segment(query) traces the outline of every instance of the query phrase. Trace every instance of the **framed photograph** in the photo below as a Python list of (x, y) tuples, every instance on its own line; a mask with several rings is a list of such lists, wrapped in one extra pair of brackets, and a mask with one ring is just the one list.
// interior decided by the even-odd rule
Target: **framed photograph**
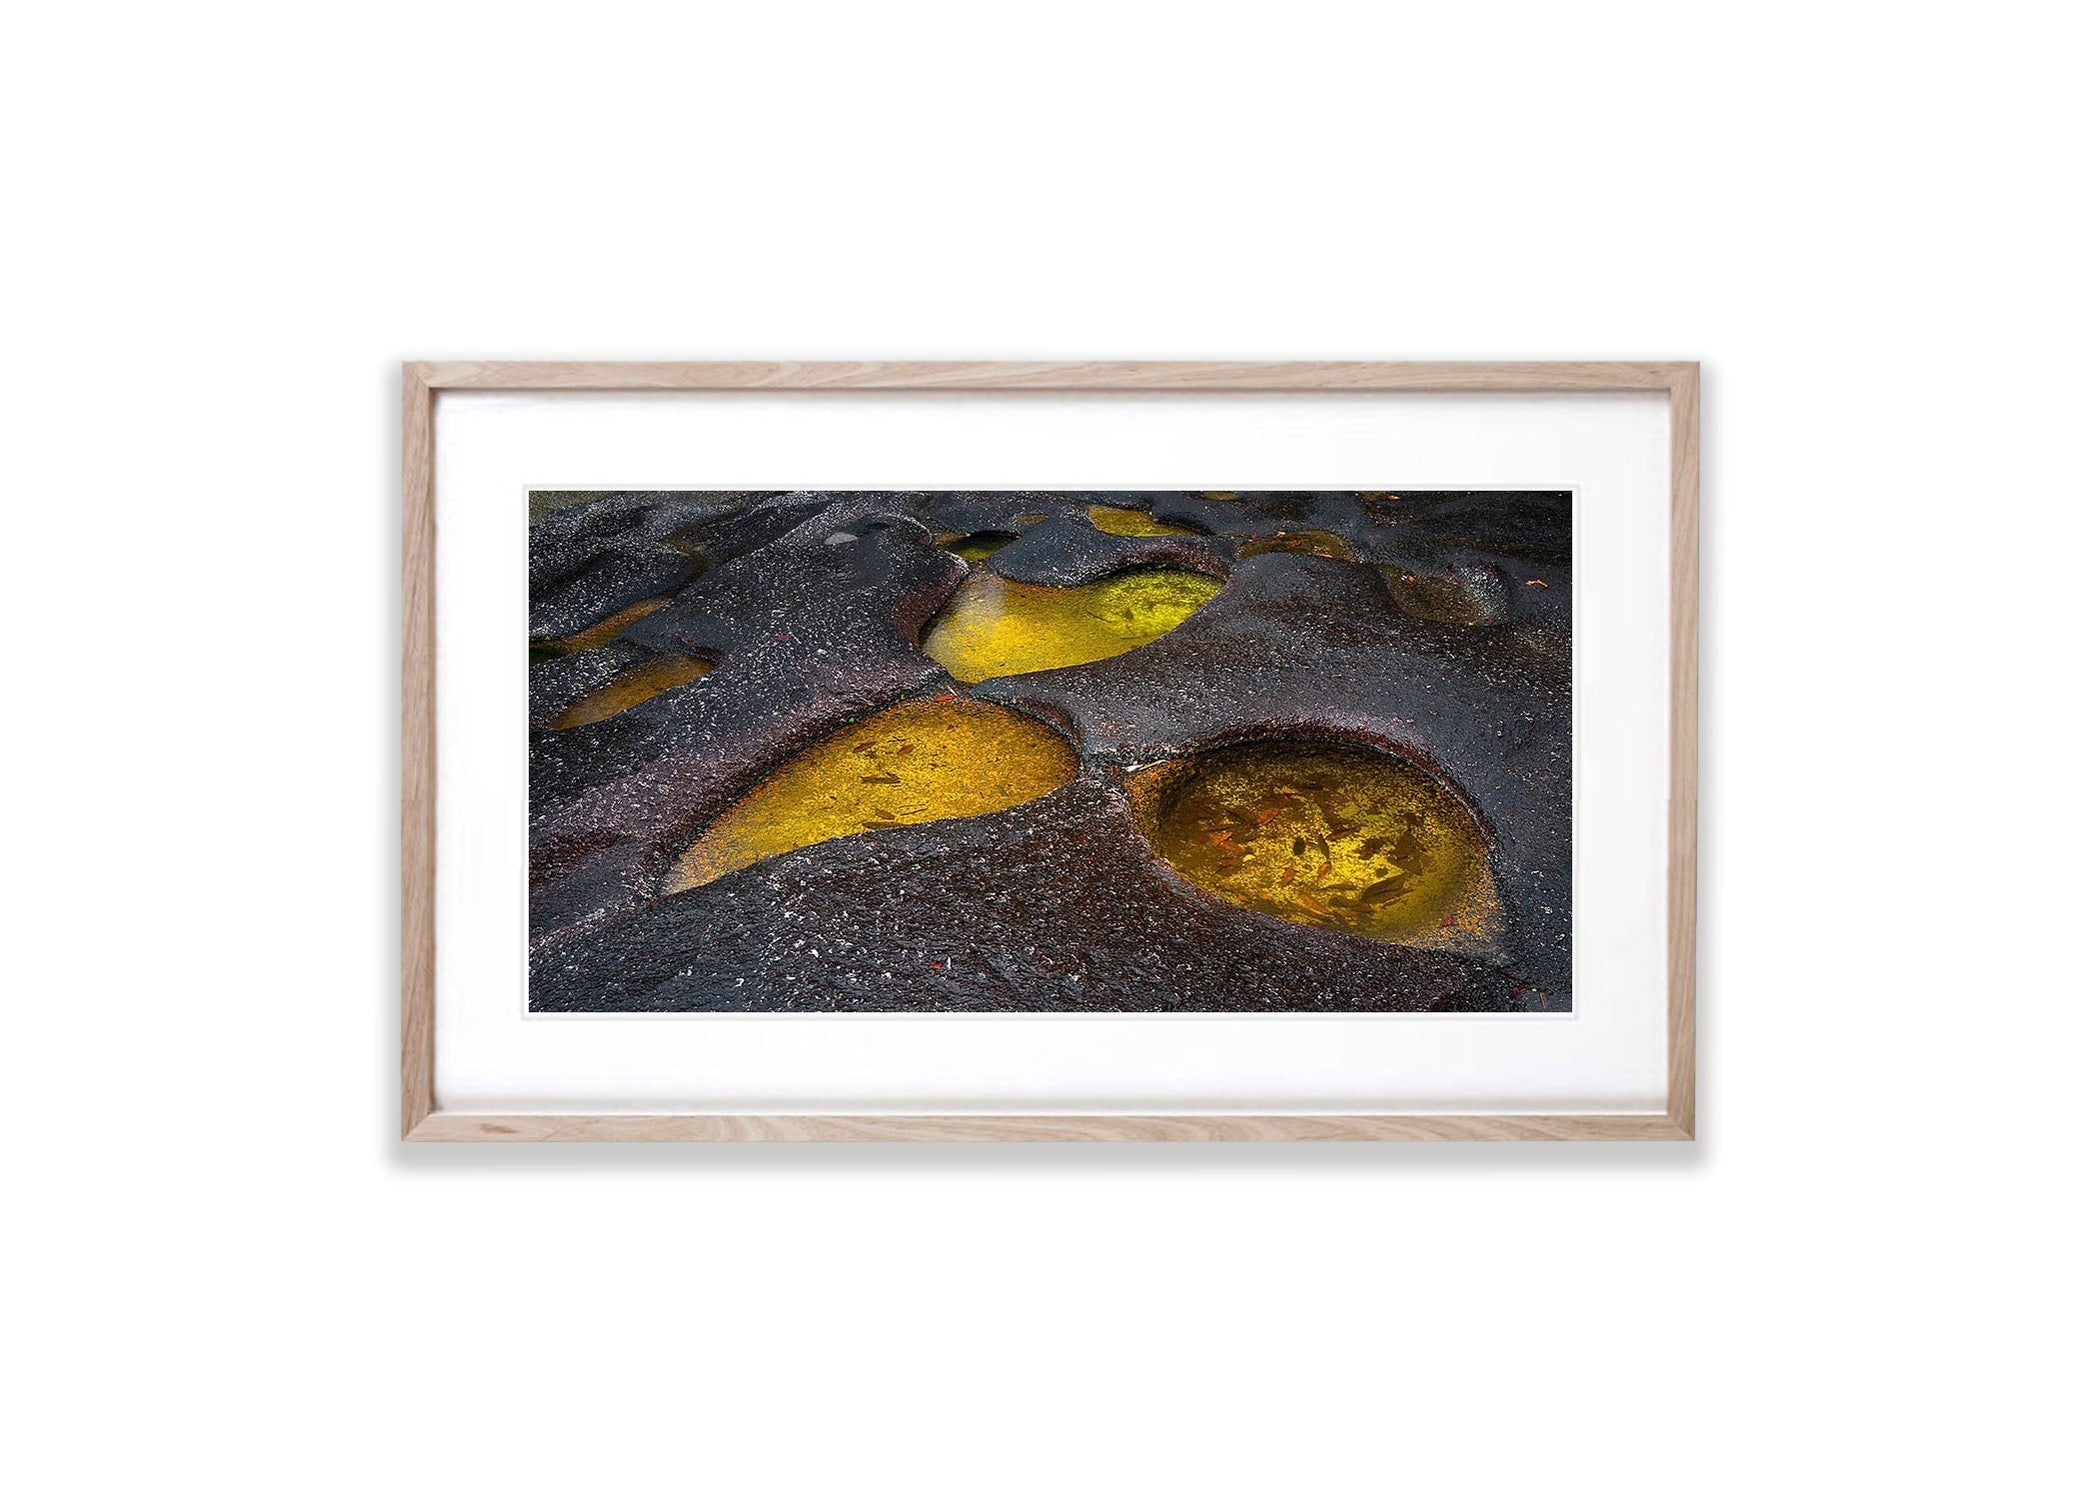
[(1695, 364), (414, 364), (404, 366), (403, 1135), (411, 1140), (1685, 1140), (1693, 1137), (1698, 376)]

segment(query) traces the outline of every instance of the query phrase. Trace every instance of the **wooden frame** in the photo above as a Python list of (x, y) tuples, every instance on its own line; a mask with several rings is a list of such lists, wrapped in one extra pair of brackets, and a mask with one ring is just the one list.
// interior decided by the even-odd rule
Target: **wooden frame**
[[(900, 363), (422, 362), (403, 366), (402, 1135), (414, 1141), (995, 1141), (1690, 1140), (1694, 1135), (1699, 371), (1696, 363), (1176, 363)], [(873, 1115), (474, 1115), (437, 1111), (435, 1104), (435, 402), (441, 390), (576, 391), (753, 390), (913, 390), (1171, 393), (1222, 392), (1667, 393), (1670, 425), (1670, 612), (1666, 1110), (1652, 1115)]]

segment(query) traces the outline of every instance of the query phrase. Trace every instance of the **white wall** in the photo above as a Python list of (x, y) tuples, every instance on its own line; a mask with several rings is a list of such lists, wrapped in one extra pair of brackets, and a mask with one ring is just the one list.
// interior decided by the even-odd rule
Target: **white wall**
[[(9, 1444), (21, 1494), (1089, 1494), (2066, 1493), (2086, 1455), (2090, 1165), (2071, 1124), (2091, 1078), (2089, 624), (2093, 584), (2091, 96), (2070, 7), (1065, 5), (43, 8), (10, 23), (9, 525), (11, 1042)], [(1703, 1141), (1676, 1148), (414, 1149), (393, 1145), (395, 362), (407, 356), (1702, 357), (1708, 373)]]

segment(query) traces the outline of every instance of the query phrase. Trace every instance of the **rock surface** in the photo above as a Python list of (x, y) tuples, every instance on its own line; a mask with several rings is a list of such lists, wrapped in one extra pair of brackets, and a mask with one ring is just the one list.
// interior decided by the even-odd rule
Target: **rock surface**
[[(604, 495), (550, 509), (532, 532), (533, 641), (567, 637), (646, 597), (670, 597), (605, 644), (531, 667), (532, 1008), (542, 1010), (1564, 1010), (1571, 1006), (1571, 496), (1551, 493), (905, 493)], [(1262, 916), (1197, 889), (1162, 863), (1140, 836), (1120, 784), (1128, 768), (1259, 737), (1363, 743), (1411, 759), (1459, 794), (1481, 823), (1506, 924), (1502, 951), (1487, 959), (1375, 940)], [(1038, 717), (1072, 739), (1080, 758), (1076, 781), (1001, 813), (870, 831), (778, 855), (697, 888), (661, 895), (667, 870), (714, 818), (802, 747), (903, 700), (966, 692)], [(979, 564), (1015, 581), (1070, 585), (1146, 564), (1191, 567), (1228, 580), (1216, 596), (1171, 633), (1108, 660), (960, 686), (917, 648), (924, 629), (970, 569), (935, 539), (990, 530), (1020, 537)], [(713, 672), (601, 721), (562, 731), (546, 727), (572, 704), (639, 662), (669, 653), (716, 662)], [(1393, 570), (1454, 580), (1449, 587), (1492, 602), (1464, 625), (1410, 611), (1387, 582)], [(1359, 562), (1279, 550), (1233, 560), (1240, 541), (1299, 528), (1343, 538)], [(1093, 503), (1144, 510), (1197, 536), (1106, 536), (1085, 519)]]

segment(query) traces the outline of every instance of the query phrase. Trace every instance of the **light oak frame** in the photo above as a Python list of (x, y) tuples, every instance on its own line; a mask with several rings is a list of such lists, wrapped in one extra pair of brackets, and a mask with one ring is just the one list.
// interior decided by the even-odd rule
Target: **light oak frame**
[[(1694, 1135), (1695, 1031), (1699, 369), (1689, 362), (1502, 363), (1160, 362), (1008, 363), (413, 362), (403, 366), (403, 658), (401, 990), (401, 1136), (412, 1141), (1084, 1141), (1688, 1140)], [(1670, 729), (1667, 900), (1667, 1102), (1661, 1113), (1622, 1115), (1324, 1114), (1038, 1115), (475, 1115), (439, 1110), (435, 1098), (435, 406), (442, 390), (613, 392), (752, 390), (1193, 393), (1204, 392), (1667, 393), (1670, 425)]]

